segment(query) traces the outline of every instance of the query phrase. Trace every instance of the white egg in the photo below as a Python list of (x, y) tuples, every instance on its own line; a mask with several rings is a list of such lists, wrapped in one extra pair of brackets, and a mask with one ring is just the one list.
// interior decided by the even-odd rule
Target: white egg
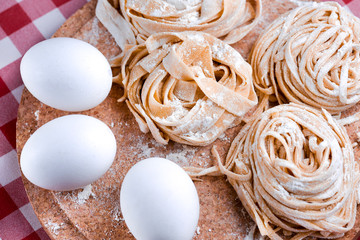
[(85, 186), (100, 178), (112, 165), (116, 152), (116, 140), (110, 128), (103, 122), (93, 117), (78, 114), (74, 114), (57, 118), (48, 122), (36, 130), (30, 137), (25, 144), (21, 153), (20, 160), (21, 169), (24, 175), (29, 181), (38, 186), (46, 189), (60, 191), (67, 191), (77, 189)]
[(176, 164), (168, 160), (161, 158), (151, 158), (140, 161), (129, 170), (124, 179), (121, 187), (120, 198), (120, 202), (121, 210), (127, 226), (136, 239), (141, 240), (158, 240), (162, 239), (181, 240), (192, 239), (196, 229), (199, 216), (199, 201), (196, 189), (191, 179), (183, 169)]
[(112, 84), (112, 77), (111, 68), (107, 60), (101, 52), (91, 45), (81, 40), (70, 38), (53, 38), (41, 42), (35, 45), (28, 50), (22, 59), (20, 67), (21, 74), (24, 84), (33, 96), (45, 104), (57, 109), (68, 111), (83, 111), (94, 107), (101, 103), (108, 95)]

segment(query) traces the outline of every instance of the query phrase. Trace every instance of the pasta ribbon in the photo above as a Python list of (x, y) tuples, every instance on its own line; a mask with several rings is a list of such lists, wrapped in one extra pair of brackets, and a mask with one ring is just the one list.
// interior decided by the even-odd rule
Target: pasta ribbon
[(120, 100), (126, 102), (143, 132), (151, 132), (153, 136), (159, 143), (166, 144), (169, 139), (181, 143), (199, 146), (208, 144), (212, 142), (227, 129), (232, 126), (234, 120), (239, 119), (258, 103), (252, 81), (252, 68), (241, 56), (237, 51), (222, 41), (208, 34), (197, 32), (183, 32), (181, 33), (160, 33), (152, 35), (142, 44), (130, 46), (119, 56), (113, 60), (112, 65), (113, 69), (117, 74), (112, 81), (121, 84), (124, 88), (124, 95)]
[(280, 104), (290, 102), (303, 103), (319, 109), (323, 108), (333, 114), (346, 110), (357, 103), (360, 99), (360, 20), (348, 11), (335, 2), (323, 2), (299, 7), (280, 17), (271, 24), (258, 39), (253, 48), (250, 59), (254, 72), (254, 83), (260, 94), (261, 99), (269, 97), (270, 100), (277, 100)]
[(255, 0), (255, 7), (251, 5), (249, 0), (153, 0), (149, 1), (137, 0), (99, 0), (96, 9), (96, 15), (98, 18), (114, 37), (121, 49), (124, 49), (125, 44), (131, 44), (142, 43), (146, 38), (155, 33), (164, 32), (201, 31), (223, 39), (226, 43), (231, 44), (237, 42), (253, 29), (258, 22), (262, 11), (262, 7), (261, 0)]

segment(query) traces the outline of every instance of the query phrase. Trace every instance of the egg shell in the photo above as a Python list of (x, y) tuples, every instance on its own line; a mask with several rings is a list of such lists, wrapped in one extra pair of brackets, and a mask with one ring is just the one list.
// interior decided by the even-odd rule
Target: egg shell
[(120, 202), (121, 210), (127, 226), (136, 239), (141, 240), (157, 240), (162, 239), (181, 240), (192, 239), (196, 229), (199, 216), (199, 201), (196, 189), (191, 179), (181, 167), (171, 161), (161, 158), (150, 158), (141, 161), (136, 164), (129, 170), (124, 179), (121, 187), (120, 196)]
[(33, 96), (43, 103), (57, 109), (68, 111), (83, 111), (94, 107), (101, 103), (108, 95), (112, 84), (112, 74), (110, 65), (104, 55), (97, 49), (91, 45), (81, 40), (70, 38), (52, 38), (41, 42), (33, 46), (26, 52), (21, 61), (20, 70), (24, 84)]
[(57, 118), (48, 122), (36, 130), (27, 141), (24, 146), (20, 156), (20, 166), (24, 175), (29, 181), (38, 186), (46, 189), (58, 191), (67, 191), (81, 188), (100, 178), (112, 165), (116, 152), (116, 140), (110, 128), (103, 122), (93, 117), (78, 114), (74, 114)]

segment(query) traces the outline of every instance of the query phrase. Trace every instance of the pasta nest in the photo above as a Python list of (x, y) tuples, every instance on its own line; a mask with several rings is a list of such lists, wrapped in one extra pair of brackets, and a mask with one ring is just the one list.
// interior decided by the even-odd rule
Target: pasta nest
[(272, 239), (282, 239), (278, 234), (278, 230), (283, 230), (283, 234), (291, 236), (295, 239), (302, 239), (308, 236), (323, 238), (335, 238), (340, 237), (354, 226), (356, 214), (356, 206), (358, 199), (359, 169), (355, 161), (351, 142), (344, 127), (340, 125), (326, 110), (321, 111), (302, 105), (292, 104), (278, 105), (266, 111), (253, 121), (246, 124), (232, 143), (224, 165), (220, 164), (223, 173), (227, 175), (230, 182), (235, 189), (243, 205), (256, 223), (262, 235), (266, 235)]
[(254, 70), (254, 84), (259, 91), (262, 99), (277, 100), (280, 104), (288, 102), (303, 103), (319, 109), (323, 108), (332, 113), (338, 113), (347, 109), (356, 104), (360, 99), (360, 20), (335, 2), (325, 2), (323, 3), (314, 3), (296, 8), (273, 22), (258, 39), (253, 48), (251, 56), (251, 64)]
[(241, 39), (258, 23), (262, 9), (261, 0), (255, 0), (255, 6), (251, 5), (249, 0), (153, 0), (149, 1), (137, 0), (99, 0), (96, 11), (96, 15), (114, 37), (118, 44), (122, 49), (126, 43), (133, 44), (137, 42), (141, 42), (152, 34), (159, 32), (201, 31), (212, 35), (216, 37), (222, 37), (224, 41), (230, 44), (237, 42)]
[(142, 44), (128, 47), (121, 55), (113, 60), (112, 67), (116, 74), (113, 81), (122, 85), (124, 89), (124, 96), (118, 101), (125, 101), (135, 118), (144, 134), (149, 131), (159, 143), (166, 144), (170, 139), (177, 142), (192, 145), (206, 145), (212, 142), (227, 129), (231, 126), (234, 121), (245, 114), (258, 103), (252, 81), (252, 71), (251, 67), (236, 50), (218, 39), (208, 34), (197, 32), (184, 32), (180, 33), (160, 33), (152, 35)]

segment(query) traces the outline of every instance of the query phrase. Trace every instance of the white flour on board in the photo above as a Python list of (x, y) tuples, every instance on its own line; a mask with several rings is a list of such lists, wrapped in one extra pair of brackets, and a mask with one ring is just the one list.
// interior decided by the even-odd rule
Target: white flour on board
[[(69, 199), (78, 204), (83, 204), (91, 197), (96, 198), (96, 195), (92, 192), (92, 188), (91, 183), (83, 188), (83, 190), (79, 191), (80, 192), (74, 191), (69, 192), (65, 194), (63, 193), (65, 192), (54, 192), (54, 195), (58, 201), (58, 202), (61, 206), (62, 202), (61, 199)], [(76, 193), (76, 192), (77, 192), (77, 196)]]
[(52, 232), (56, 235), (60, 234), (59, 233), (58, 231), (59, 231), (64, 224), (65, 223), (57, 224), (59, 223), (54, 223), (51, 221), (47, 221), (49, 222), (45, 223), (45, 226)]
[[(36, 121), (40, 120), (39, 119), (39, 110), (36, 110), (34, 113)], [(1, 239), (0, 238), (0, 240), (1, 240)]]
[(94, 193), (92, 192), (92, 188), (91, 184), (90, 184), (85, 187), (84, 187), (83, 191), (79, 192), (77, 196), (77, 202), (78, 204), (82, 204), (86, 202), (86, 200), (88, 200), (90, 196), (94, 197), (94, 198), (96, 197)]

